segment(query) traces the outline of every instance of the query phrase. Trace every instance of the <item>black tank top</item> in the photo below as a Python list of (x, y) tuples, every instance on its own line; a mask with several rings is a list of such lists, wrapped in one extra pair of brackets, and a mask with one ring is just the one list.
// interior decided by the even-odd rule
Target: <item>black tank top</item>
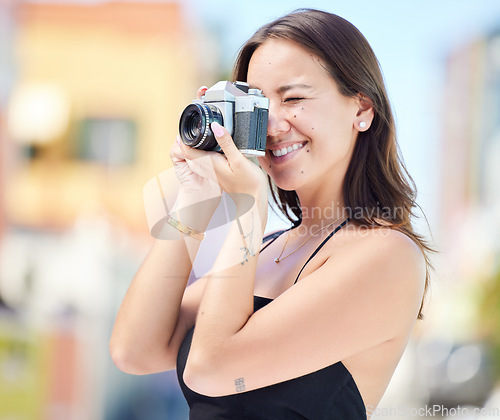
[[(210, 397), (196, 393), (187, 387), (183, 380), (183, 375), (195, 327), (189, 330), (180, 347), (177, 360), (177, 374), (181, 389), (190, 407), (189, 420), (196, 420), (307, 420), (351, 420), (366, 419), (366, 409), (356, 384), (350, 373), (343, 364), (339, 362), (303, 376), (254, 390), (220, 397)], [(316, 249), (306, 262), (297, 276), (295, 284), (306, 265), (332, 236), (346, 224), (348, 219), (330, 234)], [(269, 298), (254, 296), (254, 312), (260, 309), (273, 300)], [(262, 250), (263, 250), (286, 231), (281, 231), (264, 238), (264, 243), (272, 239)]]

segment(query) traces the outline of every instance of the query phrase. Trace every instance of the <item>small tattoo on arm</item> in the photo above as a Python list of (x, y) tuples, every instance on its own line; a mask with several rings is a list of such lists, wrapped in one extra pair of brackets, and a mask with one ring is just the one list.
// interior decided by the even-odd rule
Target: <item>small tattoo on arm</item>
[(240, 248), (243, 252), (244, 253), (243, 260), (240, 265), (244, 265), (247, 261), (248, 263), (248, 257), (251, 256), (255, 256), (255, 252), (253, 250), (251, 246), (249, 248), (245, 247)]
[[(254, 216), (252, 212), (252, 227), (250, 232), (246, 235), (244, 233), (240, 223), (239, 219), (237, 219), (238, 226), (242, 237), (244, 246), (240, 248), (243, 252), (244, 253), (243, 258), (241, 265), (244, 265), (247, 261), (248, 263), (248, 257), (251, 256), (255, 256), (256, 254), (254, 248), (253, 250), (253, 246), (252, 239), (253, 241), (254, 220)], [(249, 240), (249, 246), (247, 242), (247, 241), (247, 237)]]
[(235, 379), (235, 384), (236, 392), (242, 392), (246, 390), (245, 385), (244, 378), (243, 377)]

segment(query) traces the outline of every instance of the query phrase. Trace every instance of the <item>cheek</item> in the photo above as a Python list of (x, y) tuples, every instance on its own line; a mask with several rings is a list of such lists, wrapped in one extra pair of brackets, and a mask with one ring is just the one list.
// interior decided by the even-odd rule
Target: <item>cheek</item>
[(321, 109), (306, 109), (298, 111), (296, 118), (296, 127), (304, 134), (317, 139), (327, 139), (331, 142), (344, 144), (343, 143), (351, 138), (352, 121), (340, 112), (335, 112), (330, 109), (321, 108)]
[(306, 135), (314, 135), (316, 131), (320, 130), (323, 123), (318, 118), (318, 113), (313, 110), (306, 107), (302, 107), (298, 106), (292, 113), (291, 122), (297, 130)]

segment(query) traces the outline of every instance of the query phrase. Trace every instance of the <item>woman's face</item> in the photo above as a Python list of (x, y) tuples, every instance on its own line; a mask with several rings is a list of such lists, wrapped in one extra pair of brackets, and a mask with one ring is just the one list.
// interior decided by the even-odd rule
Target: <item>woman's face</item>
[(247, 78), (250, 87), (261, 89), (270, 100), (267, 144), (265, 157), (259, 158), (260, 164), (279, 187), (285, 190), (299, 190), (305, 187), (313, 188), (333, 179), (342, 181), (350, 159), (358, 131), (357, 125), (358, 121), (359, 101), (355, 98), (346, 98), (339, 93), (335, 81), (330, 77), (321, 61), (314, 55), (293, 42), (285, 40), (269, 39), (256, 49), (250, 60)]

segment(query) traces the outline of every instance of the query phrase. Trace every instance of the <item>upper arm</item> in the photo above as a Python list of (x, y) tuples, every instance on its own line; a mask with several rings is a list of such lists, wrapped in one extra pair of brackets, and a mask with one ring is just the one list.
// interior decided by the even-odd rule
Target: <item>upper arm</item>
[(206, 281), (206, 278), (200, 278), (186, 288), (182, 300), (176, 325), (168, 346), (169, 359), (171, 359), (173, 364), (170, 368), (172, 369), (175, 367), (175, 363), (180, 346), (188, 330), (194, 325), (201, 300)]
[[(243, 328), (212, 353), (190, 350), (184, 381), (196, 391), (213, 396), (234, 393), (234, 379), (244, 377), (247, 390), (259, 388), (307, 374), (342, 360), (402, 334), (408, 334), (417, 316), (423, 291), (423, 272), (422, 255), (416, 245), (402, 233), (389, 230), (386, 236), (375, 237), (360, 241), (355, 250), (357, 257), (338, 253), (329, 257), (323, 265), (300, 281), (262, 309), (253, 314)], [(198, 374), (190, 376), (189, 363)]]
[[(197, 314), (201, 301), (206, 282), (206, 277), (201, 277), (185, 289), (178, 314), (176, 325), (165, 351), (160, 353), (158, 360), (151, 362), (155, 367), (151, 370), (156, 372), (174, 369), (175, 367), (178, 351), (187, 332), (195, 323)], [(271, 232), (273, 234), (281, 231)]]

